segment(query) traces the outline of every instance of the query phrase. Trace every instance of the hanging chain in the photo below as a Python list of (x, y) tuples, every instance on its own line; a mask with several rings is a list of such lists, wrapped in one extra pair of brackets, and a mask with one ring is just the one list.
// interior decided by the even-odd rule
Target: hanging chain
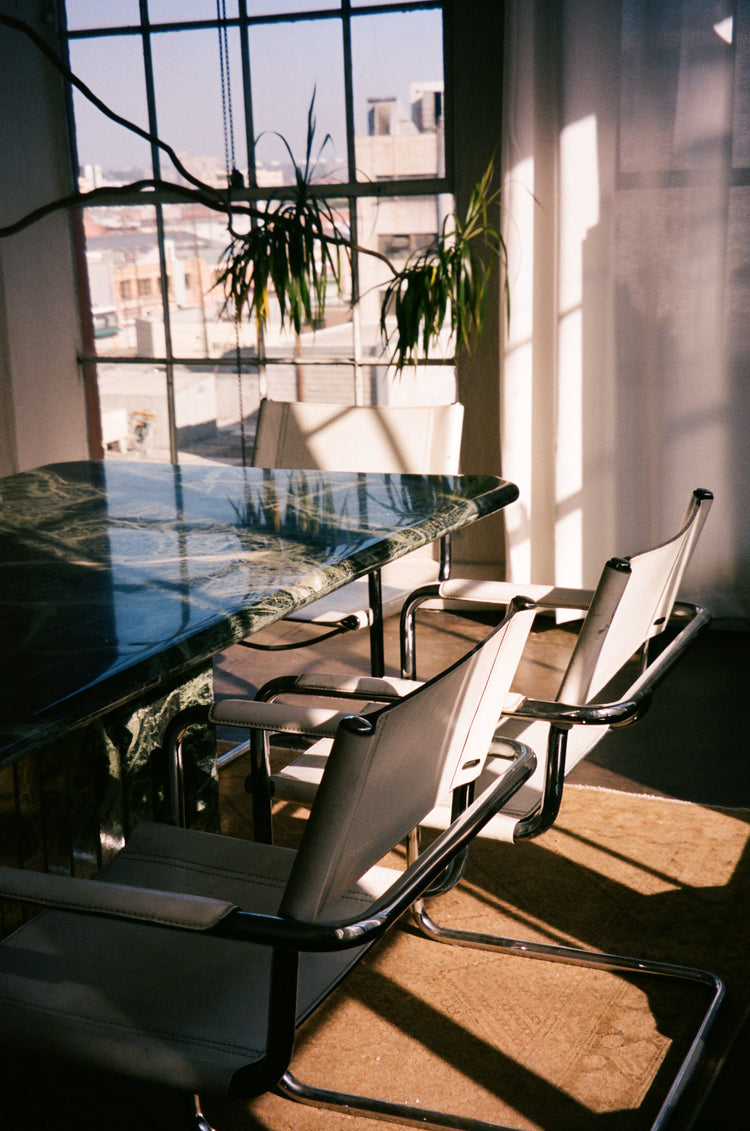
[(228, 34), (226, 24), (226, 0), (217, 0), (217, 17), (221, 22), (218, 29), (219, 39), (220, 74), (225, 156), (226, 171), (230, 187), (236, 166), (235, 157), (231, 85), (228, 42)]
[(239, 317), (236, 313), (235, 318), (235, 348), (238, 388), (238, 395), (240, 422), (241, 454), (243, 467), (247, 466), (246, 436), (245, 429), (244, 396), (243, 391), (242, 368), (242, 361), (240, 339)]

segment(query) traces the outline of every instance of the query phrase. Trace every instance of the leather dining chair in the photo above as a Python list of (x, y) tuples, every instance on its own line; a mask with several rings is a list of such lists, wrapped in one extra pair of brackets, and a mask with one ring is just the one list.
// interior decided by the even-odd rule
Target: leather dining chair
[[(497, 739), (516, 738), (529, 743), (540, 754), (534, 776), (506, 808), (485, 829), (482, 835), (512, 841), (539, 835), (553, 823), (559, 809), (565, 777), (612, 727), (635, 722), (647, 707), (657, 686), (710, 618), (706, 610), (676, 598), (686, 568), (706, 520), (713, 499), (710, 491), (695, 490), (678, 531), (663, 543), (628, 558), (614, 558), (605, 563), (596, 590), (568, 589), (553, 586), (451, 579), (419, 588), (405, 603), (401, 614), (402, 678), (377, 681), (364, 677), (314, 671), (270, 680), (255, 697), (267, 701), (283, 697), (391, 700), (416, 685), (415, 624), (418, 607), (437, 598), (450, 602), (450, 607), (495, 607), (501, 615), (515, 589), (535, 601), (540, 616), (560, 610), (577, 613), (581, 624), (554, 702), (534, 700), (519, 687), (498, 707)], [(330, 739), (320, 738), (286, 765), (270, 774), (266, 736), (258, 732), (251, 736), (251, 788), (256, 835), (270, 836), (270, 807), (272, 800), (311, 804), (324, 767)], [(255, 708), (251, 701), (226, 699), (213, 705), (214, 722), (246, 728)], [(450, 802), (447, 798), (427, 817), (426, 824), (442, 827), (450, 820)], [(492, 748), (483, 771), (483, 782), (503, 767)]]
[[(509, 771), (460, 815), (444, 834), (406, 870), (381, 863), (448, 789), (461, 792), (478, 773), (495, 725), (495, 702), (506, 695), (533, 620), (533, 603), (522, 600), (487, 638), (454, 665), (398, 702), (365, 714), (333, 713), (335, 735), (325, 774), (297, 851), (167, 824), (139, 824), (125, 846), (94, 880), (0, 866), (0, 896), (45, 908), (0, 943), (0, 1045), (15, 1052), (166, 1086), (191, 1096), (253, 1097), (271, 1090), (327, 1108), (357, 1110), (391, 1120), (467, 1128), (475, 1122), (385, 1100), (347, 1095), (302, 1084), (290, 1071), (296, 1031), (346, 979), (364, 953), (386, 934), (534, 769), (533, 751), (514, 743)], [(191, 1105), (193, 1127), (207, 1128), (199, 1098)]]
[[(632, 557), (608, 560), (595, 591), (456, 580), (422, 588), (406, 603), (401, 617), (406, 671), (400, 680), (312, 673), (272, 680), (255, 700), (221, 701), (211, 709), (215, 720), (249, 727), (252, 735), (254, 810), (258, 831), (272, 835), (270, 802), (286, 800), (315, 807), (321, 776), (325, 774), (330, 745), (325, 715), (331, 700), (396, 702), (421, 684), (407, 675), (414, 675), (413, 620), (417, 607), (435, 597), (466, 600), (484, 607), (488, 601), (504, 612), (516, 587), (536, 603), (537, 617), (560, 609), (577, 611), (582, 621), (555, 701), (534, 700), (514, 688), (495, 707), (503, 709), (488, 751), (476, 751), (483, 770), (466, 786), (467, 797), (444, 792), (439, 802), (409, 834), (409, 860), (419, 859), (421, 829), (450, 827), (459, 806), (504, 777), (509, 765), (504, 744), (522, 741), (538, 753), (536, 770), (483, 827), (479, 836), (517, 843), (542, 835), (558, 816), (566, 776), (610, 727), (634, 724), (648, 708), (655, 691), (711, 617), (700, 606), (677, 600), (678, 590), (713, 500), (710, 491), (694, 491), (679, 530), (669, 540)], [(663, 1128), (699, 1064), (707, 1036), (726, 993), (722, 979), (708, 971), (636, 957), (607, 954), (591, 949), (503, 937), (441, 924), (421, 898), (410, 909), (417, 928), (433, 941), (638, 977), (676, 979), (705, 993), (707, 1000), (688, 1047), (671, 1080), (651, 1129)], [(278, 725), (279, 730), (313, 738), (312, 747), (275, 774), (269, 775), (267, 737)], [(429, 890), (428, 895), (438, 896), (460, 882), (467, 855), (463, 852)], [(279, 711), (274, 719), (265, 712)]]
[[(254, 467), (385, 473), (391, 475), (427, 474), (458, 475), (464, 411), (461, 403), (415, 406), (387, 405), (349, 405), (306, 402), (284, 402), (265, 399), (260, 403), (253, 454)], [(330, 635), (363, 628), (370, 630), (371, 674), (384, 674), (383, 618), (399, 611), (407, 594), (420, 584), (450, 575), (450, 537), (445, 535), (440, 544), (440, 563), (434, 561), (430, 548), (411, 553), (385, 569), (356, 580), (290, 615), (286, 620), (315, 625), (323, 631), (312, 636), (302, 636), (291, 643), (262, 643), (254, 637), (242, 642), (248, 647), (274, 650), (294, 648), (316, 643)]]

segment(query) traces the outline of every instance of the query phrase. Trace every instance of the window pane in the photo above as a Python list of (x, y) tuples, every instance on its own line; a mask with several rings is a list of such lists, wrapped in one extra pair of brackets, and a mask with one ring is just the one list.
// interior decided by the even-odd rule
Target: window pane
[[(304, 400), (320, 403), (370, 403), (358, 390), (358, 380), (361, 376), (351, 362), (332, 360), (328, 358), (330, 343), (324, 348), (325, 359), (321, 358), (314, 345), (310, 342), (301, 346), (299, 358), (278, 364), (271, 361), (267, 366), (264, 374), (266, 394), (270, 399), (287, 401)], [(351, 357), (351, 343), (342, 347), (341, 355)]]
[(163, 461), (170, 460), (166, 377), (164, 369), (146, 364), (101, 364), (97, 366), (103, 437), (106, 458), (122, 459), (135, 458)]
[(346, 146), (342, 44), (340, 23), (336, 20), (253, 27), (249, 28), (252, 83), (253, 111), (259, 184), (295, 182), (289, 153), (277, 133), (286, 140), (297, 164), (304, 165), (307, 141), (308, 112), (314, 94), (317, 125), (311, 155), (316, 165), (317, 179), (340, 179), (346, 167)]
[(246, 462), (250, 462), (255, 419), (259, 403), (259, 381), (257, 365), (243, 364), (241, 381), (235, 367), (175, 367), (174, 374), (178, 459), (180, 463), (203, 461), (242, 464), (243, 450), (243, 430), (240, 424), (241, 416), (244, 420), (244, 437)]
[(444, 138), (442, 36), (441, 13), (433, 11), (358, 17), (352, 20), (352, 57), (357, 173), (358, 179), (373, 180), (442, 175), (444, 171)]
[(336, 10), (341, 8), (341, 0), (248, 0), (247, 9), (249, 16), (281, 15), (289, 13), (302, 13), (329, 10)]
[[(244, 417), (244, 443), (246, 462), (250, 461), (255, 419), (259, 402), (259, 382), (257, 365), (243, 362), (241, 380), (235, 367), (174, 367), (175, 414), (179, 462), (209, 461), (241, 465), (243, 458), (243, 430), (240, 424), (241, 412)], [(128, 364), (98, 364), (98, 378), (105, 457), (109, 459), (140, 459), (165, 462), (170, 460), (166, 373), (163, 368), (140, 363)]]
[[(71, 69), (112, 111), (148, 130), (148, 121), (143, 62), (140, 37), (120, 36), (70, 42)], [(97, 183), (121, 183), (144, 176), (151, 177), (150, 144), (128, 129), (112, 121), (78, 91), (74, 90), (74, 105), (78, 159), (86, 177)]]
[(88, 276), (97, 352), (107, 354), (164, 356), (163, 323), (155, 216), (153, 208), (131, 207), (88, 208), (84, 215)]
[[(66, 0), (67, 21), (69, 30), (140, 25), (140, 12), (138, 0)], [(217, 12), (216, 0), (182, 0), (179, 4), (172, 0), (148, 0), (149, 23), (172, 23), (182, 21), (215, 19)], [(227, 18), (236, 18), (238, 14), (237, 0), (223, 0)]]
[[(169, 285), (170, 321), (173, 353), (180, 358), (234, 356), (236, 348), (236, 332), (233, 311), (224, 309), (225, 298), (223, 288), (214, 284), (221, 267), (220, 260), (229, 240), (225, 218), (221, 214), (194, 204), (164, 205), (165, 247)], [(254, 322), (243, 312), (240, 334), (240, 347), (258, 354)]]
[(120, 26), (133, 26), (140, 25), (139, 0), (66, 0), (66, 10), (68, 29), (73, 30), (92, 28)]
[[(174, 23), (178, 21), (215, 19), (217, 15), (217, 0), (182, 0), (178, 3), (173, 0), (148, 0), (148, 7), (149, 19), (151, 23)], [(225, 0), (223, 5), (226, 9), (226, 17), (231, 18), (238, 16), (238, 9), (237, 0)]]
[[(410, 255), (430, 246), (442, 224), (444, 203), (442, 196), (424, 196), (383, 198), (363, 198), (358, 205), (358, 245), (385, 255), (397, 270), (402, 267)], [(359, 257), (359, 271), (361, 300), (360, 311), (364, 338), (374, 344), (377, 334), (383, 292), (392, 275), (382, 260), (362, 253)]]
[(267, 356), (273, 358), (294, 357), (294, 364), (289, 366), (269, 365), (267, 373), (269, 396), (279, 399), (304, 399), (313, 401), (351, 403), (368, 402), (365, 394), (357, 387), (358, 375), (353, 364), (355, 353), (354, 328), (348, 281), (346, 276), (344, 280), (345, 293), (339, 294), (334, 282), (329, 285), (324, 320), (315, 327), (305, 326), (296, 341), (292, 332), (267, 336)]
[[(372, 365), (378, 367), (377, 381), (382, 385), (381, 396), (398, 403), (443, 403), (455, 398), (455, 376), (453, 365), (455, 342), (446, 330), (438, 343), (431, 345), (430, 360), (447, 359), (447, 366), (421, 366), (408, 369), (396, 378), (388, 365), (395, 339), (395, 317), (387, 317), (387, 330), (394, 340), (384, 341), (380, 328), (381, 312), (385, 289), (392, 276), (387, 266), (381, 260), (362, 254), (358, 257), (362, 300), (359, 306), (362, 357), (375, 359)], [(396, 269), (402, 267), (409, 256), (428, 247), (441, 227), (445, 214), (453, 205), (451, 197), (427, 196), (361, 200), (358, 207), (359, 227), (359, 244), (385, 254)], [(393, 381), (402, 388), (391, 387)]]
[[(218, 32), (205, 30), (157, 34), (152, 39), (155, 93), (159, 136), (173, 148), (190, 172), (216, 187), (226, 187), (225, 124), (223, 106)], [(241, 61), (237, 29), (229, 29), (227, 33), (229, 52), (228, 82), (225, 88), (227, 149), (234, 149), (236, 167), (246, 174), (247, 152), (245, 140)], [(176, 175), (168, 158), (162, 157), (162, 174), (170, 180)]]

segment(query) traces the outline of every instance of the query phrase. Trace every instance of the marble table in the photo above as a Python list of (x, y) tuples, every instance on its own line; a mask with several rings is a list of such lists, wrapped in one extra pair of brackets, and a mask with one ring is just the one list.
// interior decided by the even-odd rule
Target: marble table
[(56, 746), (96, 721), (119, 718), (119, 734), (109, 739), (106, 756), (112, 761), (115, 747), (134, 744), (132, 719), (141, 711), (139, 726), (150, 726), (157, 705), (163, 715), (193, 698), (210, 696), (210, 659), (223, 649), (342, 584), (515, 500), (517, 487), (498, 478), (355, 474), (118, 461), (54, 464), (0, 480), (0, 767), (37, 748)]

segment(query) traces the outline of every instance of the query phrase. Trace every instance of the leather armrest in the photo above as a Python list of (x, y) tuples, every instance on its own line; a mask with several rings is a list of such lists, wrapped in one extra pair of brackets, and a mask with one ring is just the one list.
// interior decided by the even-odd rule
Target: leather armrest
[(533, 600), (538, 607), (587, 610), (591, 602), (593, 591), (588, 589), (565, 588), (547, 585), (528, 584), (470, 579), (450, 579), (439, 583), (439, 596), (444, 599), (462, 600), (486, 604), (507, 605), (514, 596), (522, 596)]
[(333, 737), (342, 721), (349, 713), (319, 707), (270, 703), (252, 699), (228, 699), (216, 702), (211, 708), (210, 717), (213, 723), (253, 729), (292, 733), (317, 737)]
[(68, 876), (63, 876), (0, 865), (0, 896), (33, 904), (65, 910), (119, 917), (196, 930), (209, 930), (235, 909), (234, 905), (225, 901)]

